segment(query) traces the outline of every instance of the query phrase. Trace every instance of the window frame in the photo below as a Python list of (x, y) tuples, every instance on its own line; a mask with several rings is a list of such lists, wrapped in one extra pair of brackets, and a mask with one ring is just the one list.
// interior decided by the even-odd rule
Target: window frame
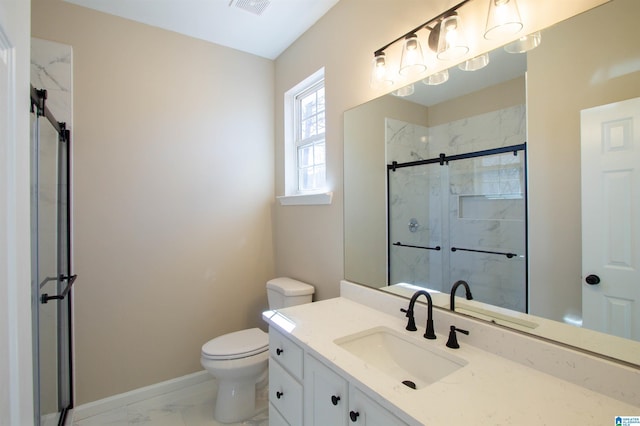
[[(324, 76), (324, 68), (321, 68), (284, 93), (284, 156), (283, 160), (284, 182), (284, 195), (277, 197), (281, 205), (308, 205), (331, 204), (332, 198), (332, 193), (329, 188), (328, 169), (329, 163), (327, 155), (326, 94), (326, 82)], [(297, 109), (296, 98), (305, 93), (310, 93), (313, 87), (316, 91), (320, 83), (325, 89), (325, 102), (324, 157), (325, 177), (324, 188), (308, 191), (300, 191), (298, 183), (298, 152), (296, 142), (299, 129), (298, 118), (300, 113)]]
[[(304, 99), (310, 95), (325, 89), (325, 82), (323, 77), (310, 83), (302, 90), (294, 94), (293, 99), (294, 120), (293, 122), (294, 128), (293, 132), (294, 136), (293, 141), (293, 161), (295, 170), (296, 182), (296, 188), (295, 193), (300, 194), (310, 194), (324, 191), (326, 187), (326, 98), (321, 111), (316, 111), (309, 117), (304, 118), (307, 119), (313, 117), (317, 118), (321, 114), (324, 118), (325, 125), (322, 132), (303, 139), (303, 127), (302, 123), (303, 119), (302, 104)], [(323, 182), (313, 188), (307, 189), (302, 189), (302, 182), (301, 171), (304, 169), (314, 168), (321, 166), (325, 169)], [(311, 147), (315, 152), (315, 147), (320, 141), (324, 148), (324, 161), (320, 163), (314, 158), (309, 166), (303, 166), (300, 163), (300, 149), (306, 147)]]

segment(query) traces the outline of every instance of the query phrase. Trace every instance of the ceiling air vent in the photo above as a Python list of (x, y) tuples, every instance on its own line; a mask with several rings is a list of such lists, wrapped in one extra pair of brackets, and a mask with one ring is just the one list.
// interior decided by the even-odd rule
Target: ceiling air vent
[(269, 0), (235, 0), (235, 6), (246, 11), (254, 14), (260, 16), (266, 9), (269, 6), (270, 2)]

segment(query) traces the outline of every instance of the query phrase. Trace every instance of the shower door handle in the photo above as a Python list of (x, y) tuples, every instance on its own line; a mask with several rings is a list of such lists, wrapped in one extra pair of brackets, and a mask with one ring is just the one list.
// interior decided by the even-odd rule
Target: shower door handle
[(45, 305), (50, 300), (63, 300), (69, 292), (71, 288), (77, 277), (77, 275), (75, 274), (70, 276), (61, 275), (58, 279), (60, 281), (67, 281), (67, 285), (61, 294), (59, 295), (50, 296), (46, 293), (42, 294), (40, 298), (40, 302)]

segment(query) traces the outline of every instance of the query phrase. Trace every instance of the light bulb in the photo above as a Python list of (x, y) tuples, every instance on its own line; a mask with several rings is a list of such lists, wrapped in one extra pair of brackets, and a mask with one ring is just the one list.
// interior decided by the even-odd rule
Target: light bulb
[(490, 0), (488, 16), (484, 35), (485, 39), (497, 39), (515, 34), (520, 31), (523, 27), (516, 0)]

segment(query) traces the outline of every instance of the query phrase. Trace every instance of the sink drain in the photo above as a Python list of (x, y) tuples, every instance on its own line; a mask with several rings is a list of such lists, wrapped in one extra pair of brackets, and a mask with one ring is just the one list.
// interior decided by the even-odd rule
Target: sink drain
[(409, 380), (405, 380), (401, 382), (408, 387), (415, 390), (416, 389), (416, 385), (413, 381)]

